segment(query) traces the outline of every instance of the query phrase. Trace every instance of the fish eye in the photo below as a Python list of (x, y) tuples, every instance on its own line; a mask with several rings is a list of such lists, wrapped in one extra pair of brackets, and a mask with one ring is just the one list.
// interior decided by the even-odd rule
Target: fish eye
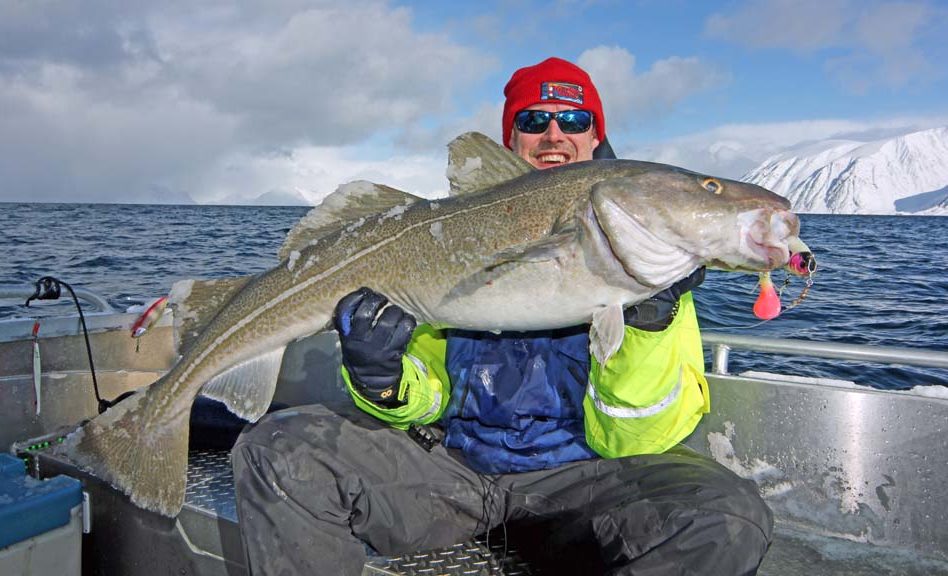
[(703, 180), (701, 184), (703, 188), (717, 195), (722, 194), (724, 186), (720, 181), (712, 177), (710, 177)]

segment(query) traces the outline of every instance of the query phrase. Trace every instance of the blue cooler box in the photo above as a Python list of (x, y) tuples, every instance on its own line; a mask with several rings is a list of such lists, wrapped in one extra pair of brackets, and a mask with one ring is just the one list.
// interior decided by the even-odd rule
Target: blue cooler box
[(45, 480), (38, 480), (26, 475), (23, 460), (7, 454), (0, 454), (0, 576), (38, 575), (43, 574), (77, 576), (81, 574), (82, 494), (81, 485), (78, 480), (64, 476), (59, 476)]

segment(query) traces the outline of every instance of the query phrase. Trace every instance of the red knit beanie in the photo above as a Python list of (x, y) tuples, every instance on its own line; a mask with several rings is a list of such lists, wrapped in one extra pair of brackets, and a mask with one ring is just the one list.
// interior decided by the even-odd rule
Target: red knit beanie
[(518, 112), (532, 105), (547, 103), (565, 104), (593, 112), (598, 139), (603, 140), (605, 136), (605, 120), (599, 95), (588, 74), (576, 65), (562, 59), (553, 57), (533, 66), (517, 69), (503, 90), (506, 98), (503, 114), (503, 145), (509, 148), (514, 116)]

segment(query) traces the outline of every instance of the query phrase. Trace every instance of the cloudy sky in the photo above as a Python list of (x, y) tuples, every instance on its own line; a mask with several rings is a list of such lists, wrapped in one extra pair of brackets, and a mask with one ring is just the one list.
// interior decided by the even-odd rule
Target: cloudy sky
[(445, 144), (459, 132), (475, 129), (499, 138), (502, 89), (513, 70), (554, 55), (574, 61), (589, 71), (604, 97), (610, 140), (621, 156), (662, 161), (735, 178), (770, 155), (812, 141), (833, 138), (869, 139), (948, 124), (948, 4), (939, 0), (730, 0), (725, 2), (664, 0), (522, 0), (470, 2), (355, 0), (268, 0), (233, 2), (110, 0), (0, 0), (0, 201), (215, 203), (285, 202), (295, 197), (314, 202), (343, 182), (364, 178), (432, 197), (444, 192)]

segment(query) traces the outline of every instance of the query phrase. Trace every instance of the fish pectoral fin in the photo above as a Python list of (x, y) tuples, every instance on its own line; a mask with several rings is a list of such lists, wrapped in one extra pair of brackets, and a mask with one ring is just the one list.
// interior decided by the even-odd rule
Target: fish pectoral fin
[(364, 181), (354, 181), (340, 186), (332, 193), (328, 195), (290, 230), (278, 254), (280, 261), (286, 260), (292, 251), (301, 251), (322, 238), (357, 222), (362, 218), (374, 216), (399, 206), (407, 206), (423, 199), (391, 187)]
[(510, 272), (505, 266), (510, 265), (536, 263), (552, 261), (564, 256), (575, 246), (576, 236), (571, 228), (563, 231), (534, 241), (510, 247), (491, 255), (484, 260), (484, 266), (458, 282), (446, 296), (448, 298), (456, 298), (473, 293), (485, 285), (489, 285), (495, 280)]
[(168, 297), (168, 301), (174, 311), (174, 333), (176, 349), (179, 354), (184, 354), (191, 346), (204, 329), (225, 305), (255, 276), (254, 275), (207, 280), (184, 280), (174, 283)]
[(617, 352), (623, 341), (625, 330), (623, 311), (621, 305), (609, 305), (594, 312), (589, 336), (591, 352), (601, 366), (605, 365), (609, 358)]
[(456, 196), (476, 192), (510, 180), (535, 170), (529, 163), (506, 148), (498, 144), (482, 133), (468, 132), (457, 137), (449, 145), (449, 162), (446, 174), (450, 184), (450, 196)]
[(474, 293), (486, 285), (489, 285), (512, 270), (504, 266), (510, 265), (538, 263), (552, 261), (564, 256), (576, 245), (576, 236), (571, 229), (560, 232), (538, 240), (510, 247), (495, 253), (485, 258), (483, 267), (477, 269), (471, 274), (461, 279), (444, 297), (449, 300), (469, 295)]
[(254, 422), (267, 412), (274, 394), (285, 349), (285, 345), (262, 355), (240, 363), (219, 374), (204, 384), (200, 393), (204, 396), (224, 403), (231, 412), (246, 420)]
[(550, 236), (522, 244), (510, 247), (494, 254), (489, 259), (489, 265), (485, 268), (489, 270), (508, 263), (539, 262), (554, 260), (566, 255), (576, 241), (575, 229), (565, 229)]

